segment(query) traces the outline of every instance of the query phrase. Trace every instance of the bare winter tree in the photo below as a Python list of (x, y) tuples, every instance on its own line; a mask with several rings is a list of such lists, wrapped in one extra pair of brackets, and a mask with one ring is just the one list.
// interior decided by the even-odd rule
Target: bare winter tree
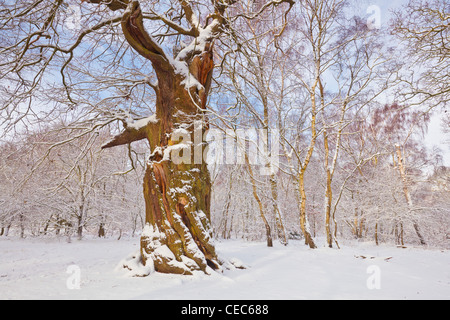
[[(87, 136), (65, 143), (54, 152), (48, 154), (48, 148), (58, 141), (66, 131), (63, 123), (60, 127), (45, 128), (22, 135), (20, 141), (1, 144), (0, 178), (2, 190), (0, 216), (0, 224), (3, 228), (3, 235), (7, 235), (11, 229), (16, 234), (19, 229), (21, 237), (32, 236), (66, 236), (69, 241), (74, 234), (81, 238), (85, 230), (92, 234), (93, 230), (112, 233), (121, 229), (133, 231), (140, 222), (143, 205), (142, 197), (136, 198), (141, 187), (141, 182), (136, 183), (136, 175), (124, 175), (125, 169), (130, 161), (129, 155), (125, 152), (118, 154), (100, 149), (101, 143), (111, 136), (105, 132), (91, 137)], [(136, 165), (136, 172), (141, 172), (141, 166)]]
[(393, 33), (403, 42), (407, 56), (404, 62), (406, 71), (401, 80), (406, 86), (403, 97), (411, 103), (419, 105), (425, 103), (432, 107), (439, 104), (447, 105), (450, 98), (450, 82), (448, 70), (450, 53), (450, 7), (448, 1), (442, 0), (425, 1), (421, 0), (410, 0), (407, 5), (396, 11), (393, 21)]
[[(287, 27), (293, 40), (280, 46), (284, 52), (288, 52), (290, 79), (286, 83), (295, 83), (295, 96), (290, 94), (290, 100), (297, 99), (291, 105), (295, 111), (297, 122), (293, 128), (296, 132), (293, 138), (284, 134), (283, 141), (286, 159), (290, 162), (288, 169), (295, 178), (294, 186), (298, 193), (298, 198), (301, 226), (307, 244), (312, 248), (316, 246), (309, 227), (307, 210), (308, 202), (305, 177), (310, 169), (310, 165), (316, 155), (323, 160), (324, 175), (324, 215), (328, 246), (332, 246), (333, 238), (331, 228), (332, 221), (333, 193), (333, 180), (338, 164), (341, 140), (346, 128), (361, 109), (366, 108), (377, 99), (386, 88), (392, 73), (389, 67), (389, 58), (383, 55), (386, 49), (381, 43), (382, 31), (371, 30), (365, 21), (358, 17), (349, 15), (346, 10), (350, 2), (345, 1), (305, 1), (300, 3), (295, 13), (295, 21), (290, 21), (295, 28)], [(295, 112), (289, 111), (290, 121)], [(322, 146), (323, 152), (317, 155)]]
[[(277, 93), (275, 87), (283, 87), (284, 78), (280, 69), (284, 68), (289, 59), (279, 47), (288, 24), (287, 15), (284, 9), (262, 15), (255, 21), (244, 21), (229, 33), (228, 50), (224, 50), (223, 54), (233, 58), (224, 60), (220, 70), (229, 81), (222, 81), (220, 89), (224, 92), (232, 92), (236, 102), (228, 107), (228, 112), (230, 116), (235, 113), (234, 123), (238, 124), (237, 128), (258, 128), (262, 134), (258, 137), (254, 137), (251, 142), (260, 146), (253, 149), (261, 159), (265, 157), (271, 158), (269, 147), (272, 129), (279, 130), (279, 124), (276, 120), (277, 110), (276, 105), (280, 105), (282, 94)], [(267, 175), (258, 177), (257, 172), (250, 163), (248, 151), (242, 148), (245, 153), (245, 162), (252, 187), (255, 200), (258, 204), (259, 212), (266, 229), (267, 246), (272, 246), (272, 229), (269, 220), (275, 220), (275, 233), (282, 244), (286, 245), (288, 240), (283, 220), (283, 214), (278, 199), (277, 177), (269, 161), (258, 164), (267, 168)], [(270, 185), (270, 206), (264, 205), (260, 189), (266, 184)]]

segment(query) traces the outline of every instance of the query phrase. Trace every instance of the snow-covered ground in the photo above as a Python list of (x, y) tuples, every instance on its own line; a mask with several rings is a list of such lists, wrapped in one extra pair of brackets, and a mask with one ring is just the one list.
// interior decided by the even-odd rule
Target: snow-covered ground
[[(410, 248), (405, 249), (361, 243), (344, 246), (341, 250), (324, 248), (310, 250), (300, 242), (292, 242), (286, 247), (276, 244), (274, 248), (267, 248), (264, 243), (253, 243), (238, 241), (227, 241), (217, 242), (217, 249), (221, 257), (236, 258), (248, 265), (247, 269), (225, 270), (223, 274), (184, 276), (153, 274), (145, 278), (128, 277), (124, 270), (117, 269), (120, 261), (138, 250), (139, 238), (121, 240), (99, 239), (67, 242), (63, 239), (18, 239), (1, 237), (0, 242), (0, 299), (186, 299), (191, 300), (230, 299), (234, 300), (249, 299), (257, 300), (302, 299), (450, 299), (450, 251), (432, 249)], [(80, 289), (73, 288), (79, 275)]]

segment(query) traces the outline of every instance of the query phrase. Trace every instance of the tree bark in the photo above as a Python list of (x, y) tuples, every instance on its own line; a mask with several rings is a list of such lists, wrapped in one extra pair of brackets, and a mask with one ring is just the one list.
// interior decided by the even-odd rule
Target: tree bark
[[(402, 155), (401, 148), (400, 146), (396, 146), (396, 150), (399, 170), (403, 185), (403, 189), (406, 201), (408, 206), (408, 210), (411, 212), (413, 205), (412, 198), (410, 192), (408, 188), (408, 183)], [(421, 233), (417, 222), (413, 220), (413, 226), (421, 244), (422, 245), (426, 245), (426, 243)], [(402, 243), (403, 241), (403, 225), (402, 227)]]

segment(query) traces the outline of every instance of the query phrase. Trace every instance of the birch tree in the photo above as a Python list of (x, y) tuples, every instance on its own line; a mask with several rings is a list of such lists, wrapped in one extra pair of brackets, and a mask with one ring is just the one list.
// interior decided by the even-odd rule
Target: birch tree
[(394, 16), (392, 24), (393, 34), (400, 39), (405, 50), (404, 61), (404, 73), (399, 77), (404, 89), (401, 94), (402, 102), (417, 105), (425, 105), (429, 108), (439, 105), (447, 107), (450, 96), (450, 82), (448, 70), (450, 51), (450, 7), (448, 1), (442, 0), (425, 1), (421, 0), (410, 0), (407, 4), (394, 12)]
[[(223, 54), (231, 58), (224, 60), (220, 70), (229, 80), (221, 83), (221, 90), (233, 92), (236, 102), (235, 108), (239, 108), (239, 128), (257, 128), (260, 134), (249, 142), (259, 146), (254, 150), (261, 161), (257, 166), (265, 166), (267, 174), (256, 177), (247, 151), (243, 149), (241, 150), (246, 153), (245, 160), (255, 200), (258, 204), (260, 215), (266, 227), (266, 234), (268, 245), (272, 246), (272, 234), (269, 219), (275, 219), (275, 233), (282, 244), (287, 245), (286, 230), (283, 221), (283, 216), (278, 199), (278, 189), (276, 172), (279, 168), (271, 168), (270, 158), (279, 157), (268, 149), (273, 131), (280, 131), (279, 123), (276, 119), (277, 113), (276, 105), (280, 105), (283, 95), (276, 91), (276, 87), (285, 80), (280, 69), (284, 68), (289, 59), (284, 55), (279, 47), (289, 23), (288, 12), (282, 10), (263, 14), (254, 21), (244, 21), (229, 32), (228, 36), (227, 50), (223, 50)], [(262, 203), (261, 196), (259, 191), (267, 182), (270, 186), (270, 203), (269, 207)], [(244, 113), (248, 123), (242, 124)], [(257, 182), (262, 180), (263, 184)]]
[[(378, 98), (390, 88), (389, 81), (393, 79), (393, 74), (391, 59), (386, 53), (391, 50), (380, 41), (384, 36), (382, 30), (372, 30), (363, 19), (353, 17), (342, 21), (342, 26), (337, 38), (323, 59), (327, 67), (328, 77), (332, 77), (336, 83), (329, 81), (319, 81), (322, 105), (321, 117), (323, 152), (323, 165), (325, 172), (325, 194), (324, 198), (325, 224), (328, 246), (332, 247), (333, 240), (331, 228), (333, 206), (337, 206), (338, 199), (333, 198), (334, 178), (339, 162), (343, 135), (349, 135), (356, 134), (349, 125), (360, 120), (360, 113), (369, 114), (366, 110), (376, 106)], [(369, 160), (367, 159), (360, 159), (354, 163), (355, 169)], [(348, 179), (343, 179), (344, 184)]]

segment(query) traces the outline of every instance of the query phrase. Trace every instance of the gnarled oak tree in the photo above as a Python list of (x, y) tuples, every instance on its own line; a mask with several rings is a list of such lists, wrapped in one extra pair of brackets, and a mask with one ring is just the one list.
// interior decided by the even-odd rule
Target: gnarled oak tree
[[(5, 72), (0, 78), (12, 84), (5, 90), (11, 98), (0, 110), (7, 115), (3, 124), (9, 125), (14, 113), (22, 108), (27, 100), (31, 106), (34, 91), (49, 84), (45, 77), (45, 71), (60, 73), (65, 99), (61, 98), (61, 103), (77, 109), (77, 97), (87, 91), (82, 77), (83, 67), (95, 69), (95, 64), (83, 66), (75, 65), (75, 49), (84, 49), (87, 55), (89, 46), (96, 46), (95, 34), (108, 43), (106, 51), (111, 52), (117, 47), (117, 54), (110, 55), (114, 61), (109, 67), (113, 69), (117, 60), (125, 65), (127, 51), (117, 42), (121, 37), (113, 27), (119, 27), (125, 39), (122, 43), (129, 46), (150, 64), (155, 77), (150, 76), (135, 80), (118, 89), (126, 92), (119, 95), (124, 101), (131, 100), (137, 86), (148, 85), (154, 90), (155, 114), (148, 118), (130, 121), (130, 115), (104, 106), (106, 102), (115, 100), (102, 97), (101, 88), (108, 86), (101, 78), (92, 76), (91, 88), (100, 87), (96, 97), (102, 101), (102, 108), (85, 98), (85, 104), (93, 109), (88, 122), (81, 114), (77, 127), (83, 127), (89, 123), (85, 132), (90, 133), (119, 119), (123, 124), (123, 130), (102, 147), (109, 148), (145, 139), (149, 142), (151, 153), (147, 163), (143, 186), (146, 208), (146, 224), (141, 239), (141, 258), (143, 263), (158, 272), (184, 274), (190, 274), (197, 269), (206, 272), (222, 269), (211, 238), (210, 215), (211, 181), (206, 161), (199, 161), (195, 156), (204, 155), (206, 146), (202, 138), (208, 126), (207, 108), (208, 94), (211, 87), (214, 64), (214, 43), (222, 35), (232, 29), (232, 23), (237, 19), (253, 19), (269, 8), (273, 8), (284, 3), (291, 9), (294, 0), (273, 0), (255, 7), (252, 2), (244, 5), (248, 12), (238, 12), (233, 6), (237, 0), (214, 0), (210, 2), (193, 2), (188, 0), (150, 1), (126, 0), (86, 0), (67, 2), (62, 0), (50, 1), (35, 0), (31, 3), (24, 1), (13, 2), (5, 0), (5, 9), (0, 15), (0, 23), (5, 32), (12, 29), (16, 35), (7, 40), (4, 32), (0, 35), (4, 41), (1, 51), (5, 58), (0, 64), (1, 70)], [(89, 11), (92, 17), (101, 13), (103, 21), (96, 20), (96, 25), (82, 30), (71, 44), (61, 40), (67, 32), (62, 26), (60, 15), (68, 5), (79, 6), (82, 12)], [(90, 63), (95, 60), (94, 56), (104, 60), (109, 56), (95, 55), (103, 48), (99, 46), (91, 52)], [(170, 155), (176, 152), (183, 153), (183, 161), (172, 161)], [(176, 39), (177, 49), (171, 53), (169, 48), (174, 42), (164, 42), (171, 37)], [(117, 81), (111, 77), (108, 81), (114, 87)], [(190, 139), (179, 141), (180, 134)], [(76, 85), (83, 90), (75, 92)], [(82, 79), (75, 84), (76, 76)], [(122, 81), (129, 81), (124, 74)], [(180, 40), (188, 41), (187, 45)], [(116, 75), (121, 73), (116, 69)]]

